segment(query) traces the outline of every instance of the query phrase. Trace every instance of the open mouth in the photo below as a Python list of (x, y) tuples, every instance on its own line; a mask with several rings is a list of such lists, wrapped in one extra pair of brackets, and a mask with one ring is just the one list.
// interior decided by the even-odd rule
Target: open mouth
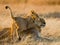
[(45, 27), (45, 24), (44, 24), (42, 25), (41, 26), (41, 27)]

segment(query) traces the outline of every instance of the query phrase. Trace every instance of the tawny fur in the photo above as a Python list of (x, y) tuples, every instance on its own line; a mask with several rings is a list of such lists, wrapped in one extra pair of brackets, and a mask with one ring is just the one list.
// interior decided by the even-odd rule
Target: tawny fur
[[(8, 6), (4, 7), (7, 9), (10, 9), (11, 15), (12, 21), (13, 19), (11, 26), (12, 24), (11, 29), (10, 34), (11, 32), (10, 37), (13, 37), (13, 33), (16, 32), (16, 37), (19, 38), (18, 30), (19, 32), (19, 33), (25, 30), (29, 31), (27, 30), (33, 28), (41, 32), (41, 26), (45, 26), (45, 24), (46, 24), (44, 19), (39, 17), (37, 13), (33, 10), (31, 10), (31, 12), (29, 14), (30, 16), (26, 16), (25, 18), (21, 17), (14, 17), (10, 7)], [(28, 14), (27, 14), (27, 15), (28, 15)]]

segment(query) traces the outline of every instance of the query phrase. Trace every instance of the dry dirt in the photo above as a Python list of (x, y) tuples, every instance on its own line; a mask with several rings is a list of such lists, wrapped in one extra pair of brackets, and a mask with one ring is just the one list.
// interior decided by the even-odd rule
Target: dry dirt
[[(25, 39), (25, 41), (23, 41), (13, 44), (13, 45), (60, 45), (60, 18), (44, 18), (46, 22), (46, 26), (42, 29), (41, 35), (43, 38), (37, 39), (36, 41), (34, 37), (30, 39), (30, 38), (28, 38), (29, 36), (27, 36), (27, 38)], [(29, 5), (28, 4), (26, 5), (26, 4), (23, 4), (21, 5), (21, 4), (15, 4), (16, 5), (12, 4), (12, 5), (6, 4), (6, 5), (2, 5), (2, 4), (0, 4), (0, 29), (5, 27), (10, 27), (11, 26), (11, 19), (9, 15), (10, 15), (9, 10), (7, 10), (4, 8), (7, 5), (9, 5), (11, 7), (14, 14), (14, 16), (20, 16), (20, 14), (28, 13), (29, 12), (29, 10), (33, 9), (34, 10), (38, 13), (45, 14), (50, 12), (60, 12), (60, 6), (56, 5), (55, 6), (47, 6), (47, 5), (44, 5), (44, 6), (36, 6), (36, 5), (30, 5), (30, 4)], [(0, 44), (0, 45), (10, 45), (10, 44)], [(45, 38), (48, 38), (48, 39), (45, 39)], [(50, 40), (50, 39), (52, 39)], [(49, 39), (49, 40), (48, 40)], [(12, 44), (11, 45), (12, 45)]]

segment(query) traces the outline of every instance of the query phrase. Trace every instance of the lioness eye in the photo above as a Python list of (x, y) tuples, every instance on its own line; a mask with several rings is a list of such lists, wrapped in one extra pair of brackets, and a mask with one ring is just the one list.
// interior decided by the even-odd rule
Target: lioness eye
[(34, 21), (33, 20), (33, 22), (34, 22)]

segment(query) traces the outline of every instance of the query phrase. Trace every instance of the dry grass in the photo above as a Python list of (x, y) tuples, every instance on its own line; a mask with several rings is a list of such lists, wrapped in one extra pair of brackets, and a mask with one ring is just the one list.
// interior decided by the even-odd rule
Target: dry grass
[(0, 0), (0, 4), (13, 4), (17, 3), (15, 4), (25, 3), (37, 5), (60, 5), (60, 0), (36, 0), (38, 1), (34, 0)]

